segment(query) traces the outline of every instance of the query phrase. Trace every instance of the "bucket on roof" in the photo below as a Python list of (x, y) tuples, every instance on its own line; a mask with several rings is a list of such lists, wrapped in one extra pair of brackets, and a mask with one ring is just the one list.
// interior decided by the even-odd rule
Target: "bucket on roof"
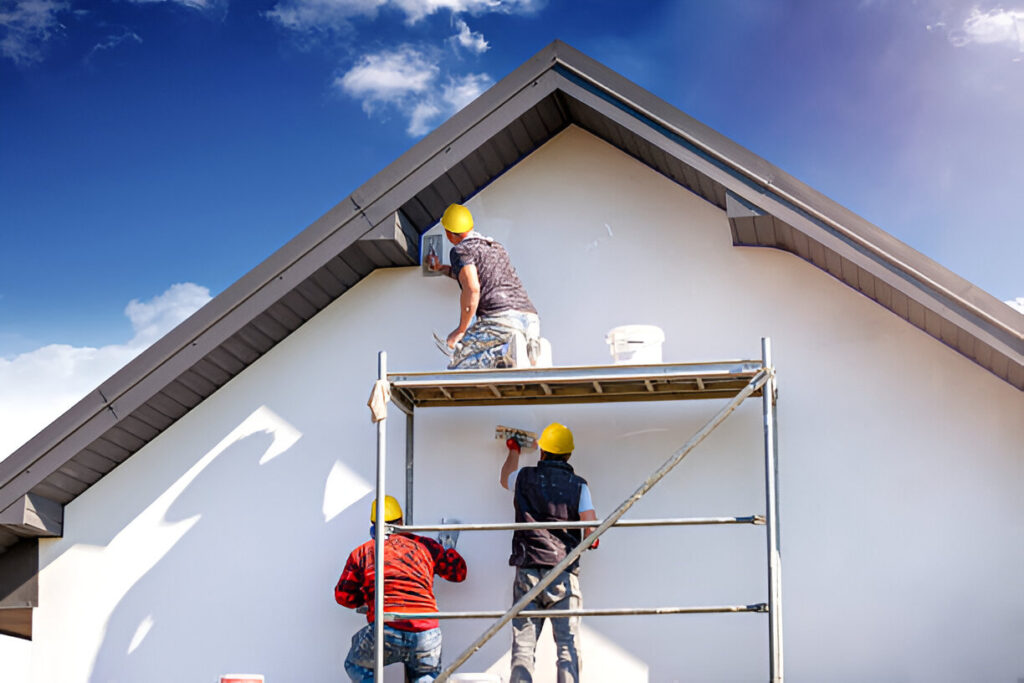
[(225, 674), (220, 676), (219, 683), (265, 683), (264, 676), (259, 674)]
[(615, 364), (653, 364), (662, 362), (662, 345), (665, 339), (664, 331), (655, 325), (625, 325), (614, 328), (607, 333), (606, 338)]

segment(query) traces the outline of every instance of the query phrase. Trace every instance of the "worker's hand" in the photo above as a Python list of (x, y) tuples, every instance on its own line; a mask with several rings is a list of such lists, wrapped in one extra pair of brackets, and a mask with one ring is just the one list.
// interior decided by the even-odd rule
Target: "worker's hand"
[(460, 331), (459, 329), (455, 329), (449, 334), (447, 338), (447, 343), (448, 347), (454, 349), (456, 345), (461, 341), (465, 334), (465, 331)]
[(589, 546), (588, 549), (590, 550), (594, 550), (598, 549), (600, 542), (600, 538), (596, 538)]
[(521, 450), (521, 447), (518, 441), (515, 437), (509, 437), (506, 441), (506, 445), (509, 450), (514, 452), (518, 454)]
[(427, 266), (430, 271), (437, 271), (441, 269), (441, 265), (440, 260), (436, 254), (431, 253), (427, 255), (426, 260)]

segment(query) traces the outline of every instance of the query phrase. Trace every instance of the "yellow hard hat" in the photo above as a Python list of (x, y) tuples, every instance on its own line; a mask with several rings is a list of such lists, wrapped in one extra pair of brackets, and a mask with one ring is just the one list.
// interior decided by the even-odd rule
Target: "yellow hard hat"
[[(385, 522), (391, 522), (403, 517), (403, 513), (400, 504), (394, 497), (387, 495), (385, 498)], [(370, 519), (371, 523), (376, 523), (376, 508), (377, 502), (375, 498), (371, 506)]]
[(452, 203), (448, 206), (441, 219), (441, 223), (445, 230), (454, 233), (464, 233), (473, 229), (473, 220), (471, 212), (464, 206)]
[(553, 454), (559, 455), (572, 453), (574, 449), (574, 444), (573, 435), (570, 429), (564, 425), (559, 423), (552, 423), (545, 428), (542, 433), (537, 442), (540, 449)]

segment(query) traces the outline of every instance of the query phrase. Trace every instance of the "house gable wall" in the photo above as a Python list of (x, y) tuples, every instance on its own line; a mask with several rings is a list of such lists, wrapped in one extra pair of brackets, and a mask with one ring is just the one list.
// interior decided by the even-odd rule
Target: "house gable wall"
[[(772, 336), (779, 375), (779, 439), (786, 669), (793, 680), (1014, 680), (1024, 672), (1020, 657), (1024, 531), (1020, 524), (1024, 395), (814, 266), (781, 251), (732, 247), (726, 214), (578, 128), (569, 128), (470, 200), (480, 231), (505, 243), (538, 309), (558, 365), (607, 363), (606, 331), (615, 325), (650, 322), (666, 330), (665, 360), (679, 362), (754, 357), (760, 336)], [(65, 508), (64, 538), (42, 539), (33, 680), (212, 680), (220, 673), (245, 669), (278, 680), (339, 681), (348, 639), (364, 618), (334, 604), (331, 592), (349, 550), (366, 539), (374, 473), (375, 434), (364, 403), (376, 373), (376, 351), (386, 349), (391, 370), (432, 370), (442, 365), (429, 333), (447, 333), (458, 320), (455, 283), (410, 268), (375, 272)], [(512, 503), (496, 482), (503, 452), (492, 436), (498, 423), (537, 429), (557, 419), (576, 430), (575, 466), (590, 482), (599, 514), (610, 511), (719, 407), (718, 402), (423, 410), (416, 419), (416, 520), (507, 521)], [(766, 600), (763, 529), (757, 527), (612, 530), (598, 551), (584, 556), (583, 581), (587, 607), (754, 603)], [(620, 680), (762, 680), (767, 668), (767, 627), (762, 614), (586, 619), (584, 668)], [(762, 513), (760, 406), (746, 404), (629, 514), (636, 518)], [(465, 585), (437, 584), (442, 609), (492, 609), (510, 605), (509, 532), (464, 533), (459, 542), (471, 570)], [(404, 418), (389, 420), (389, 491), (403, 491)], [(469, 670), (507, 671), (508, 636), (503, 634), (471, 659)], [(486, 625), (476, 621), (444, 623), (448, 659)], [(541, 651), (539, 673), (549, 676), (551, 654)]]

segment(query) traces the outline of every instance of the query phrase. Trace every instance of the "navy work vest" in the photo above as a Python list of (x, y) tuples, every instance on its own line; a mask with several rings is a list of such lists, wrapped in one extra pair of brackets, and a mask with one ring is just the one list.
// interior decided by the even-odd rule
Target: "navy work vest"
[[(523, 467), (516, 476), (514, 496), (515, 518), (516, 523), (529, 522), (579, 521), (579, 501), (582, 488), (586, 481), (574, 473), (573, 469), (567, 462), (547, 460), (541, 460), (536, 467)], [(518, 567), (554, 567), (582, 540), (582, 529), (541, 529), (537, 530), (516, 530), (513, 535), (512, 548), (509, 564)], [(568, 569), (574, 572), (578, 571), (578, 559)]]

